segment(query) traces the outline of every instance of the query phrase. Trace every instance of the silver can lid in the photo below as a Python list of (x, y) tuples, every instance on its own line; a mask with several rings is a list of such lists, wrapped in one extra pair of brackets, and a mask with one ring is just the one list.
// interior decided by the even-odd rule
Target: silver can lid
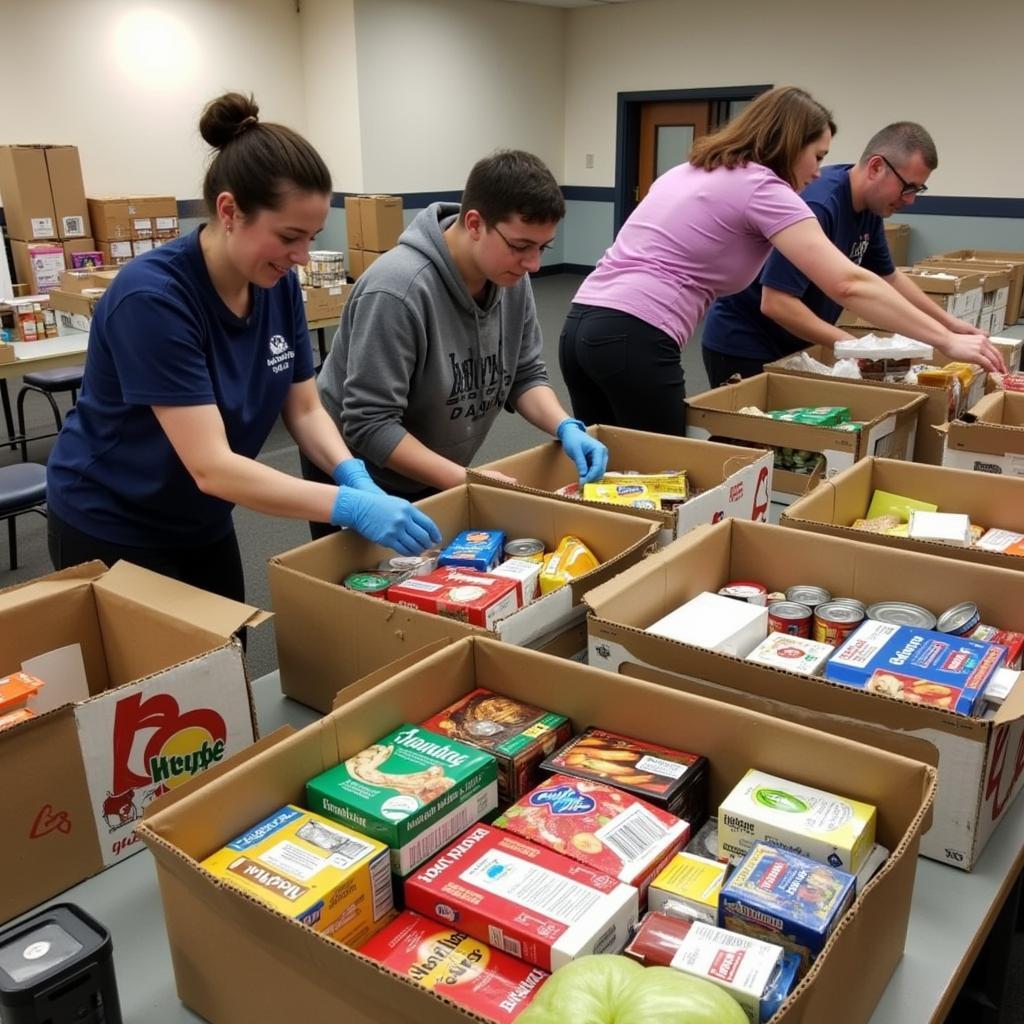
[(866, 613), (866, 604), (852, 597), (836, 597), (832, 599), (834, 603), (847, 605), (859, 609), (862, 613)]
[(811, 585), (794, 585), (785, 591), (787, 601), (799, 603), (812, 607), (831, 601), (831, 594), (823, 588)]
[(980, 620), (979, 610), (974, 602), (963, 602), (948, 609), (938, 617), (936, 629), (941, 632), (955, 634), (959, 633), (969, 626), (976, 625)]
[(898, 625), (907, 625), (932, 630), (936, 628), (936, 617), (925, 608), (908, 602), (890, 601), (882, 601), (871, 605), (866, 610), (867, 618)]
[(851, 624), (858, 623), (864, 619), (865, 611), (852, 605), (838, 601), (830, 601), (817, 606), (814, 614), (823, 621), (841, 624)]
[(783, 619), (801, 620), (811, 617), (812, 613), (812, 609), (808, 606), (797, 602), (789, 601), (776, 601), (768, 604), (768, 609), (769, 615), (773, 615)]

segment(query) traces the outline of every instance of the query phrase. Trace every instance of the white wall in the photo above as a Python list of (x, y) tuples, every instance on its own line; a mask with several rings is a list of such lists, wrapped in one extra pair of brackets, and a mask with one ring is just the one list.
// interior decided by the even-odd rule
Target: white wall
[[(871, 135), (889, 121), (904, 119), (922, 122), (936, 138), (941, 165), (930, 181), (931, 194), (1018, 197), (1024, 195), (1024, 135), (1019, 128), (1021, 46), (1024, 39), (1024, 3), (1001, 0), (976, 0), (968, 5), (948, 0), (862, 0), (848, 4), (765, 3), (759, 0), (696, 4), (686, 0), (643, 0), (636, 2), (567, 11), (566, 43), (565, 184), (607, 186), (614, 184), (616, 94), (620, 91), (694, 88), (765, 83), (802, 85), (836, 113), (839, 130), (829, 161), (854, 161)], [(585, 168), (585, 153), (595, 155), (593, 170)]]

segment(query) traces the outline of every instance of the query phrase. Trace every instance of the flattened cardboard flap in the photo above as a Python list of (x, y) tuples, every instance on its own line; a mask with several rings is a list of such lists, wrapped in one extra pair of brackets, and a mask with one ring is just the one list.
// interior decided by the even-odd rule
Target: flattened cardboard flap
[(332, 710), (336, 710), (356, 697), (363, 694), (402, 671), (416, 664), (431, 654), (446, 647), (455, 641), (452, 637), (427, 644), (415, 651), (398, 658), (376, 670), (371, 672), (339, 691), (332, 704)]

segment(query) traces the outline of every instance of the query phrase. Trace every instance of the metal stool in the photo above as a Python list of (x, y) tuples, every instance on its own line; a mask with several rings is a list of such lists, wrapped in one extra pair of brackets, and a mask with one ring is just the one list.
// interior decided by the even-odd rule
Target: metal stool
[[(18, 432), (22, 461), (27, 461), (27, 443), (31, 440), (37, 440), (55, 436), (60, 431), (62, 424), (62, 416), (53, 395), (60, 392), (70, 392), (72, 407), (77, 400), (77, 393), (82, 383), (83, 369), (82, 365), (41, 371), (26, 374), (17, 397)], [(44, 396), (49, 403), (55, 419), (55, 431), (25, 436), (24, 400), (30, 392), (36, 392)]]
[(29, 512), (37, 512), (45, 517), (46, 483), (46, 470), (44, 466), (34, 463), (20, 463), (0, 468), (0, 519), (7, 519), (11, 570), (17, 569), (16, 517)]

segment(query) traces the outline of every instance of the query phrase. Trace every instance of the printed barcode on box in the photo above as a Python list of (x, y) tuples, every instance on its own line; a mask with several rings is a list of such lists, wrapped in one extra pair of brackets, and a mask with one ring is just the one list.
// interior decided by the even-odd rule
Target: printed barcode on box
[(687, 770), (687, 766), (677, 762), (669, 761), (650, 755), (645, 755), (636, 762), (636, 771), (648, 772), (675, 779), (682, 777)]
[(402, 856), (409, 866), (415, 866), (448, 843), (480, 818), (481, 814), (474, 809), (474, 800), (460, 806), (448, 816), (430, 827), (404, 849)]
[(391, 867), (388, 853), (384, 850), (370, 866), (371, 886), (373, 906), (373, 916), (376, 921), (391, 911), (394, 905), (394, 901), (391, 878)]
[(488, 941), (490, 945), (501, 948), (504, 940), (504, 933), (500, 928), (492, 924), (493, 925), (488, 925)]
[(62, 218), (63, 232), (65, 236), (80, 235), (85, 235), (84, 218), (79, 215), (74, 216), (66, 216)]
[(664, 840), (668, 833), (667, 827), (646, 809), (638, 804), (633, 804), (612, 821), (595, 832), (595, 836), (615, 851), (625, 863), (645, 859), (650, 855), (652, 848)]
[(521, 958), (522, 952), (521, 942), (509, 936), (506, 936), (502, 947), (504, 951), (518, 958)]

